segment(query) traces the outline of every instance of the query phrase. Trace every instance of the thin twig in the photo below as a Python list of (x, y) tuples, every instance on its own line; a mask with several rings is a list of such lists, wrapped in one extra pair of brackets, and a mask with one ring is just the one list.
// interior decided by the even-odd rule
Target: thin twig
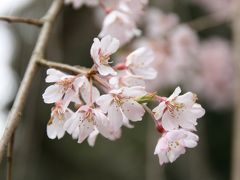
[(233, 50), (235, 69), (235, 81), (234, 98), (235, 102), (234, 109), (234, 113), (233, 134), (233, 143), (232, 164), (232, 168), (231, 179), (234, 180), (239, 180), (240, 174), (240, 1), (238, 0), (234, 0), (233, 3), (235, 7), (232, 19), (233, 40), (234, 46)]
[[(200, 17), (185, 23), (187, 24), (195, 30), (198, 31), (202, 31), (208, 29), (213, 28), (226, 23), (231, 21), (231, 12), (230, 8), (228, 9), (223, 11), (219, 11), (215, 13), (209, 14), (205, 16)], [(219, 16), (225, 16), (224, 18), (215, 18)], [(223, 14), (224, 12), (224, 15)]]
[(14, 139), (14, 132), (13, 134), (9, 143), (8, 143), (7, 158), (7, 180), (12, 180), (13, 178), (11, 177), (13, 177), (12, 173), (13, 161), (13, 155)]
[(20, 117), (22, 113), (26, 99), (32, 83), (36, 74), (38, 70), (37, 61), (38, 59), (42, 59), (45, 52), (51, 31), (53, 27), (53, 23), (54, 23), (63, 5), (63, 0), (54, 0), (48, 11), (44, 17), (44, 23), (41, 30), (37, 41), (32, 55), (31, 57), (25, 73), (17, 94), (14, 103), (8, 116), (8, 117), (5, 130), (3, 135), (0, 141), (0, 162), (1, 162), (5, 149), (10, 140), (12, 135), (16, 129), (20, 121)]
[(70, 72), (77, 75), (80, 74), (88, 76), (91, 76), (95, 82), (100, 85), (105, 89), (103, 90), (108, 92), (109, 88), (110, 88), (108, 83), (100, 77), (99, 76), (99, 75), (92, 72), (93, 71), (91, 67), (91, 69), (79, 66), (73, 66), (62, 63), (50, 61), (48, 60), (40, 59), (36, 62), (40, 65), (41, 65), (45, 66), (49, 68), (53, 68), (64, 71)]
[(0, 20), (3, 21), (5, 21), (9, 23), (23, 23), (33, 25), (40, 27), (42, 26), (44, 22), (43, 20), (28, 18), (19, 17), (11, 16), (0, 16)]
[(158, 122), (155, 117), (152, 111), (149, 107), (144, 104), (142, 104), (143, 108), (146, 110), (153, 120), (156, 126), (157, 126)]
[(89, 70), (89, 69), (80, 67), (76, 67), (69, 65), (61, 63), (50, 61), (42, 59), (40, 59), (36, 62), (39, 64), (50, 68), (57, 68), (55, 69), (66, 71), (71, 72), (75, 74), (87, 74)]

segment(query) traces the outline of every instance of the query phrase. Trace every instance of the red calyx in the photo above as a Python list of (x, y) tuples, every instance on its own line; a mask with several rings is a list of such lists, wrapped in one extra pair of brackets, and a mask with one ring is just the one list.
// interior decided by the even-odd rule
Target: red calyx
[(121, 63), (122, 64), (118, 64), (113, 67), (117, 70), (123, 70), (127, 69), (127, 66), (125, 64)]
[(157, 122), (156, 124), (156, 128), (158, 131), (159, 132), (162, 134), (165, 132), (166, 132), (164, 128), (163, 127), (161, 122)]

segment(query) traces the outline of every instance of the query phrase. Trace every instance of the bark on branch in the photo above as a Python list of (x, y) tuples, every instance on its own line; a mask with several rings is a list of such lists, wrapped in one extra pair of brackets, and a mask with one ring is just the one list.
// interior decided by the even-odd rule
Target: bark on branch
[(0, 16), (0, 20), (3, 21), (5, 21), (9, 23), (23, 23), (33, 25), (40, 27), (43, 25), (44, 21), (42, 20), (37, 19), (25, 18), (21, 17), (7, 16)]
[(49, 68), (53, 68), (64, 71), (71, 72), (75, 74), (88, 74), (88, 73), (90, 69), (81, 67), (77, 67), (61, 63), (50, 61), (42, 59), (41, 59), (37, 61), (40, 65), (45, 66)]
[(22, 81), (17, 94), (13, 105), (8, 117), (5, 130), (3, 135), (0, 141), (0, 161), (1, 163), (2, 159), (5, 149), (18, 125), (20, 121), (20, 117), (22, 113), (27, 96), (34, 78), (37, 72), (38, 68), (37, 61), (40, 59), (42, 59), (46, 48), (53, 25), (63, 5), (63, 0), (54, 0), (48, 11), (44, 17), (44, 22), (37, 41), (33, 52), (28, 65)]

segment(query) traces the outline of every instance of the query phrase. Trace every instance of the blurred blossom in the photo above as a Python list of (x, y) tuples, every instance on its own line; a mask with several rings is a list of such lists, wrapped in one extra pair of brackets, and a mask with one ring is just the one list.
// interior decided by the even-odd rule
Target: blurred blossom
[(233, 80), (234, 76), (233, 71), (233, 58), (231, 52), (231, 47), (228, 41), (223, 39), (217, 38), (213, 38), (202, 42), (200, 49), (199, 60), (199, 74), (197, 74), (196, 80), (191, 84), (195, 84), (195, 89), (200, 93), (199, 95), (203, 97), (213, 108), (226, 108), (232, 105), (233, 101), (233, 95), (232, 97), (233, 91), (234, 82)]
[(155, 38), (158, 37), (164, 36), (168, 31), (173, 29), (179, 22), (179, 19), (177, 15), (172, 13), (166, 14), (161, 11), (158, 9), (154, 8), (150, 8), (147, 12), (146, 17), (146, 32), (147, 36)]
[(195, 59), (198, 53), (197, 49), (199, 44), (197, 34), (188, 26), (183, 24), (179, 24), (179, 17), (175, 14), (166, 14), (159, 10), (152, 8), (147, 12), (146, 25), (146, 38), (142, 38), (136, 41), (135, 40), (134, 48), (144, 46), (151, 48), (154, 51), (156, 59), (153, 63), (153, 66), (158, 70), (158, 76), (147, 88), (153, 91), (162, 88), (167, 88), (172, 87), (177, 85), (188, 77), (190, 77), (193, 72), (195, 68)]
[(0, 3), (1, 1), (0, 11), (0, 15), (6, 16), (7, 15), (13, 14), (13, 11), (14, 13), (20, 9), (24, 8), (27, 5), (33, 1), (34, 0), (1, 0)]

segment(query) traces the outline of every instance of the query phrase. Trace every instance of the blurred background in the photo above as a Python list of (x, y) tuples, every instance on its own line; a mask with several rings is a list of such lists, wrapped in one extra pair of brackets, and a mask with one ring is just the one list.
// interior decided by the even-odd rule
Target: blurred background
[[(199, 101), (206, 110), (206, 114), (199, 122), (197, 134), (201, 137), (197, 148), (190, 149), (174, 163), (160, 166), (158, 161), (158, 157), (153, 155), (154, 149), (159, 136), (151, 120), (146, 114), (142, 122), (135, 123), (135, 129), (123, 128), (122, 139), (112, 142), (101, 137), (97, 139), (94, 149), (85, 142), (80, 145), (67, 134), (60, 140), (49, 140), (46, 134), (46, 125), (50, 117), (51, 106), (43, 103), (42, 95), (47, 85), (44, 81), (46, 74), (46, 69), (42, 67), (35, 79), (27, 101), (22, 120), (15, 134), (14, 161), (13, 171), (15, 180), (48, 180), (52, 179), (65, 180), (83, 179), (88, 180), (96, 179), (115, 180), (203, 180), (226, 180), (230, 179), (232, 121), (233, 117), (233, 74), (231, 32), (231, 27), (229, 21), (230, 15), (227, 11), (231, 4), (230, 0), (150, 0), (150, 6), (156, 8), (153, 16), (150, 12), (144, 16), (145, 22), (140, 22), (139, 27), (147, 37), (154, 39), (152, 29), (162, 28), (172, 20), (165, 22), (158, 19), (166, 18), (168, 13), (174, 13), (178, 20), (173, 22), (175, 26), (184, 23), (193, 27), (185, 37), (190, 39), (190, 44), (186, 47), (189, 61), (185, 61), (173, 69), (169, 70), (175, 62), (165, 63), (167, 59), (175, 59), (179, 54), (172, 55), (173, 50), (162, 58), (162, 51), (158, 57), (161, 65), (156, 65), (159, 69), (159, 79), (155, 80), (151, 88), (166, 96), (170, 95), (177, 85), (182, 85), (184, 92), (192, 90), (198, 94)], [(51, 37), (46, 56), (49, 60), (62, 62), (73, 65), (79, 65), (91, 67), (92, 63), (89, 53), (93, 38), (97, 36), (100, 31), (98, 11), (85, 6), (76, 10), (69, 6), (65, 6), (64, 10), (57, 22)], [(8, 24), (0, 21), (0, 137), (3, 131), (7, 114), (10, 109), (19, 85), (24, 73), (36, 41), (39, 31), (37, 27), (21, 24)], [(15, 16), (39, 18), (46, 12), (51, 2), (50, 0), (0, 0), (0, 16)], [(161, 46), (155, 42), (137, 38), (120, 51), (119, 58), (131, 49), (142, 44)], [(0, 179), (5, 179), (6, 173), (6, 157), (0, 167)], [(195, 20), (209, 15), (212, 23), (203, 25)], [(197, 44), (193, 51), (188, 52), (192, 44)], [(155, 23), (148, 25), (148, 21), (154, 21), (155, 17), (159, 24)], [(179, 47), (186, 45), (185, 40)]]

